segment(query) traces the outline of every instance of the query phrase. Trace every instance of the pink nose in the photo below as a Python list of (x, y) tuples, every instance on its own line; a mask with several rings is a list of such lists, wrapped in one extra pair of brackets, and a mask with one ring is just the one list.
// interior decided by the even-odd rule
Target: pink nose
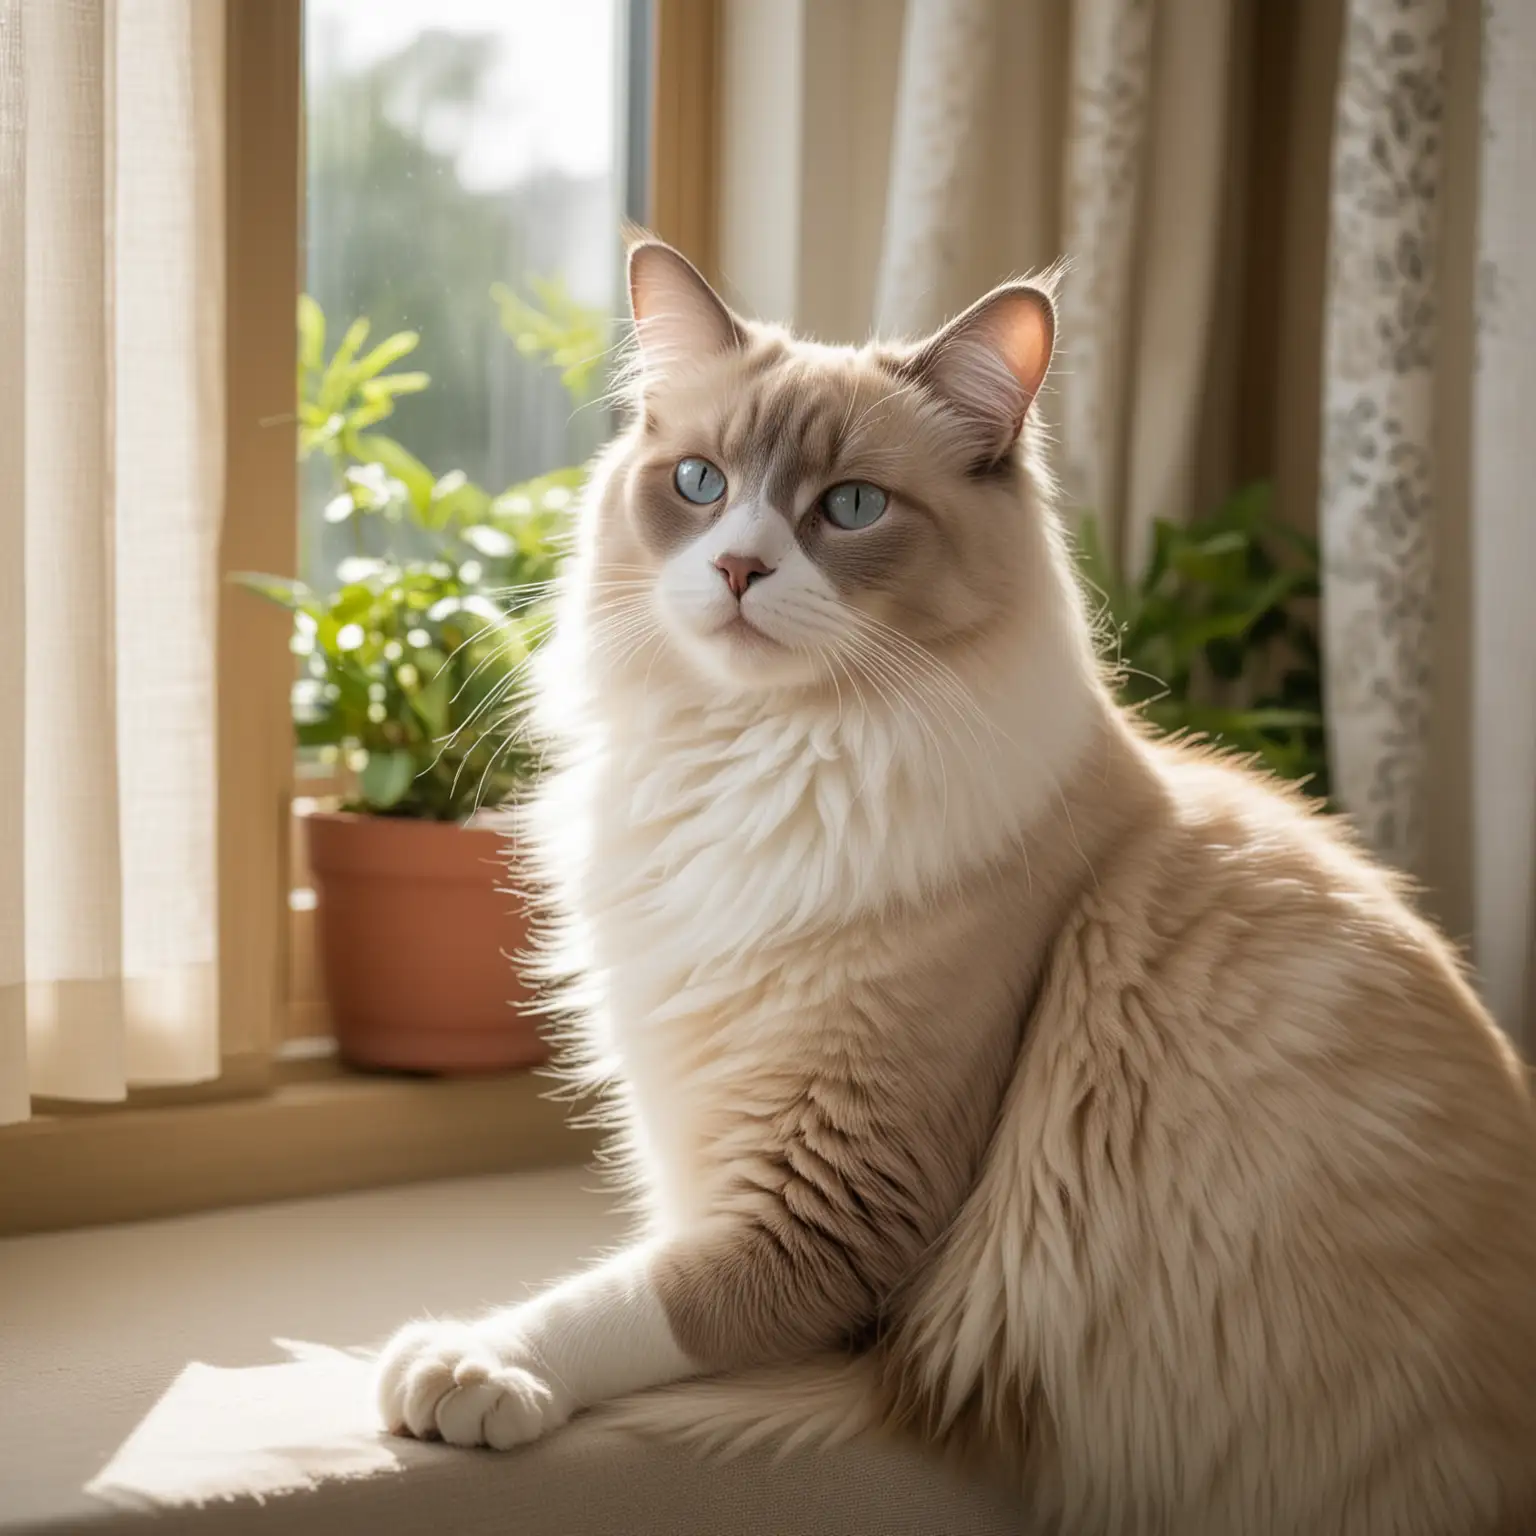
[(732, 593), (739, 600), (753, 581), (770, 574), (771, 568), (755, 556), (746, 556), (730, 554), (722, 554), (713, 562), (724, 577)]

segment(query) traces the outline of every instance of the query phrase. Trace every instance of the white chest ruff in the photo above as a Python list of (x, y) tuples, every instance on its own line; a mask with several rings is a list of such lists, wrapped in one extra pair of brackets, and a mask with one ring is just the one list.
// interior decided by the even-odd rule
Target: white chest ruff
[(663, 1221), (684, 1218), (709, 1170), (698, 1167), (704, 1117), (750, 1111), (812, 1043), (799, 1037), (809, 1017), (821, 1034), (849, 958), (839, 936), (851, 917), (940, 898), (957, 874), (993, 859), (1056, 787), (1032, 757), (983, 725), (944, 732), (917, 714), (825, 707), (712, 710), (649, 698), (593, 729), (586, 754), (546, 786), (533, 820), (541, 852), (569, 920), (567, 963), (587, 976), (586, 1047), (602, 1074), (625, 1084), (645, 1179)]

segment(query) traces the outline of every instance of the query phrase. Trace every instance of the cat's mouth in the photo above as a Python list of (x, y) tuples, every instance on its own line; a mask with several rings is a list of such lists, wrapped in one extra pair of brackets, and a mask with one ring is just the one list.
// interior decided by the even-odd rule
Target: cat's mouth
[(781, 652), (787, 648), (754, 624), (743, 614), (739, 612), (714, 632), (716, 637), (734, 644), (757, 650), (769, 650)]

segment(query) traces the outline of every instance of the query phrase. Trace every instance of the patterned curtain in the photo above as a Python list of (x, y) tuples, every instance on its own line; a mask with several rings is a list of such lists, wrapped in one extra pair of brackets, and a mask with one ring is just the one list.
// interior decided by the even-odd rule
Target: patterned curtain
[[(1435, 884), (1469, 887), (1472, 955), (1490, 1007), (1515, 1037), (1532, 1040), (1532, 958), (1536, 924), (1536, 612), (1528, 591), (1536, 570), (1536, 521), (1528, 507), (1536, 466), (1528, 403), (1536, 396), (1536, 125), (1536, 9), (1526, 0), (1485, 0), (1480, 12), (1441, 0), (1347, 0), (1333, 139), (1323, 404), (1324, 439), (1319, 517), (1324, 561), (1324, 641), (1332, 770), (1338, 796), (1380, 855)], [(1475, 196), (1452, 180), (1451, 157), (1460, 123), (1475, 143), (1466, 158)], [(1447, 828), (1470, 827), (1470, 847), (1434, 853)], [(1464, 293), (1452, 268), (1463, 250), (1477, 275)], [(1446, 743), (1443, 720), (1466, 715), (1466, 730)], [(1481, 71), (1457, 67), (1475, 49)]]
[(1447, 0), (1351, 0), (1346, 19), (1334, 135), (1320, 518), (1327, 588), (1324, 608), (1334, 784), (1373, 848), (1403, 867), (1417, 869), (1422, 855), (1430, 696), (1428, 686), (1434, 590), (1432, 549), (1440, 196), (1444, 150), (1444, 43)]

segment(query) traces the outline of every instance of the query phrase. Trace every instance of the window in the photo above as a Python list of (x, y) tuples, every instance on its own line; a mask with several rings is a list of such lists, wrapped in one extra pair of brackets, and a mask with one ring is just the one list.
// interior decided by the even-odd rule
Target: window
[[(402, 399), (388, 429), (439, 476), (456, 470), (491, 491), (588, 457), (606, 437), (609, 424), (598, 407), (573, 412), (556, 375), (519, 349), (503, 328), (518, 301), (551, 290), (606, 321), (622, 307), (617, 229), (641, 190), (629, 187), (627, 150), (646, 105), (628, 85), (629, 7), (607, 0), (377, 0), (309, 0), (305, 18), (306, 163), (305, 286), (329, 319), (332, 341), (355, 316), (368, 317), (374, 340), (408, 329), (421, 337), (408, 365), (430, 376), (430, 389)], [(301, 574), (323, 583), (352, 548), (349, 528), (322, 520), (333, 489), (322, 457), (310, 458), (303, 485)]]
[[(714, 55), (720, 32), (717, 0), (220, 0), (176, 0), (145, 14), (161, 54), (202, 49), (191, 109), (201, 160), (174, 167), (217, 213), (177, 298), (203, 319), (222, 311), (223, 365), (191, 392), (219, 426), (214, 492), (195, 503), (223, 513), (205, 617), (216, 626), (217, 1079), (125, 1071), (126, 1095), (17, 1092), (0, 1135), (0, 1234), (118, 1220), (367, 1184), (565, 1160), (591, 1149), (524, 1074), (436, 1083), (274, 1068), (274, 1046), (328, 1029), (312, 967), (302, 869), (292, 867), (290, 799), (325, 787), (295, 774), (289, 684), (304, 666), (283, 650), (291, 619), (229, 580), (241, 572), (290, 572), (302, 537), (305, 574), (324, 587), (356, 552), (352, 529), (327, 520), (326, 464), (294, 469), (295, 300), (307, 290), (328, 310), (328, 353), (359, 314), (371, 319), (374, 342), (401, 326), (420, 332), (417, 349), (398, 366), (433, 374), (431, 390), (403, 395), (384, 429), (411, 445), (438, 482), (456, 469), (492, 487), (585, 457), (611, 430), (598, 403), (574, 413), (549, 372), (531, 363), (502, 322), (507, 293), (545, 303), (554, 291), (608, 324), (622, 309), (619, 215), (648, 223), (711, 272), (714, 235)], [(102, 133), (108, 107), (129, 100), (109, 82), (137, 33), (107, 26), (107, 0), (47, 15), (95, 49), (102, 92), (36, 93), (42, 106), (69, 105), (27, 124), (86, 179), (123, 187), (112, 157), (143, 139)], [(26, 1031), (0, 1009), (0, 1077), (32, 1071)], [(82, 424), (111, 397), (75, 381)], [(176, 124), (142, 89), (131, 98), (166, 133)], [(33, 58), (0, 49), (8, 85)], [(183, 432), (175, 449), (195, 461), (204, 438)], [(111, 201), (84, 199), (74, 213), (96, 221)], [(72, 69), (73, 43), (36, 58)], [(152, 205), (180, 230), (178, 205)], [(18, 189), (14, 156), (0, 195)], [(530, 274), (562, 286), (539, 293)]]
[[(651, 7), (642, 0), (374, 0), (308, 0), (304, 16), (305, 173), (304, 285), (325, 325), (324, 357), (360, 316), (369, 323), (365, 348), (406, 332), (419, 339), (395, 366), (431, 382), (394, 396), (394, 411), (371, 429), (402, 445), (440, 487), (463, 480), (490, 495), (589, 458), (612, 431), (602, 390), (603, 356), (575, 400), (529, 334), (529, 308), (591, 328), (600, 353), (623, 306), (619, 229), (622, 216), (644, 218)], [(378, 553), (428, 554), (412, 527), (351, 514), (357, 456), (312, 450), (301, 464), (298, 571), (309, 586), (328, 592)], [(288, 1041), (319, 1042), (328, 1032), (315, 953), (314, 917), (301, 820), (296, 819), (292, 847)], [(346, 755), (330, 749), (298, 755), (299, 812), (346, 784)]]

